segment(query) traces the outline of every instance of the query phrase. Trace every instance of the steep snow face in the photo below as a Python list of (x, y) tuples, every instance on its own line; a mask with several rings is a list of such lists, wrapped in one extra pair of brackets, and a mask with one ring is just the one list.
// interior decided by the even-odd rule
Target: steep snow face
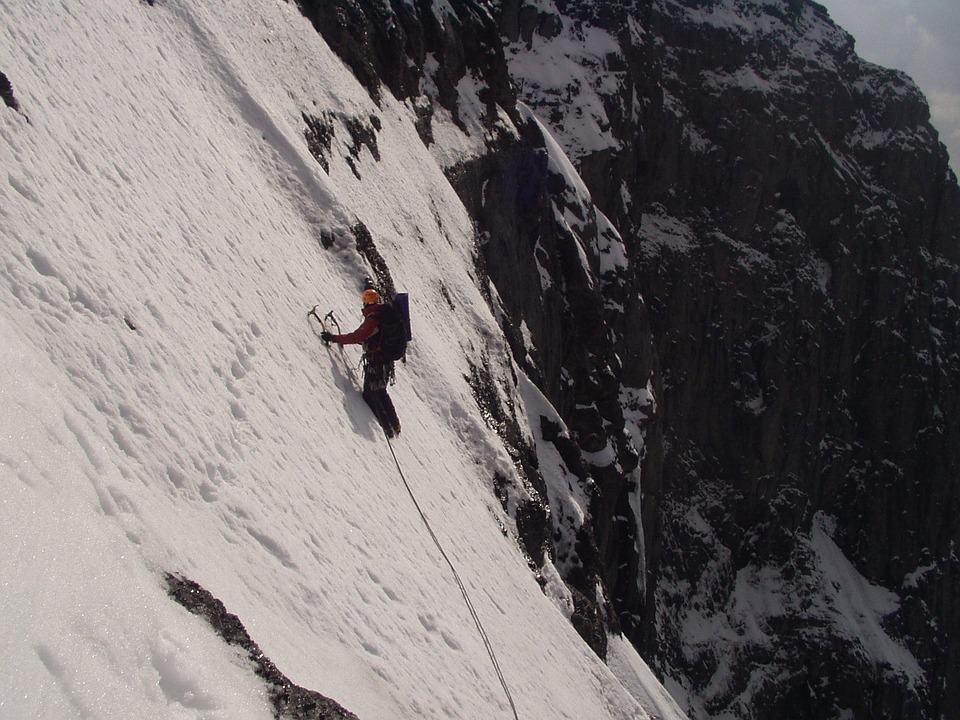
[[(164, 594), (162, 573), (179, 571), (214, 592), (244, 623), (253, 638), (292, 681), (330, 696), (364, 719), (508, 717), (510, 707), (462, 594), (411, 500), (389, 449), (353, 383), (307, 325), (306, 311), (316, 303), (348, 325), (358, 320), (361, 277), (374, 271), (356, 247), (368, 231), (396, 286), (412, 294), (415, 342), (392, 391), (404, 429), (393, 448), (404, 477), (457, 572), (485, 629), (520, 717), (603, 718), (683, 717), (628, 644), (614, 640), (608, 668), (586, 647), (567, 620), (569, 596), (548, 563), (543, 593), (518, 547), (513, 521), (494, 500), (493, 477), (514, 475), (512, 460), (482, 420), (467, 380), (472, 357), (487, 356), (502, 376), (516, 372), (474, 276), (473, 224), (416, 131), (414, 108), (385, 96), (377, 107), (291, 3), (169, 0), (156, 4), (6, 4), (0, 7), (0, 66), (12, 82), (23, 113), (0, 111), (0, 234), (2, 238), (0, 474), (3, 480), (0, 562), (4, 570), (0, 635), (8, 665), (0, 675), (0, 714), (12, 717), (268, 718), (272, 714), (249, 664)], [(461, 130), (439, 112), (433, 120), (449, 154), (474, 152)], [(304, 116), (322, 120), (326, 171), (307, 150)]]

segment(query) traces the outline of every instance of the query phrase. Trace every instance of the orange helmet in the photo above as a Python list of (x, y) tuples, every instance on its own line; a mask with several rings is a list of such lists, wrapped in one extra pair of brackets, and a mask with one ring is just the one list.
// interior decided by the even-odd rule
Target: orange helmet
[(378, 304), (382, 301), (379, 294), (375, 289), (370, 288), (363, 291), (362, 296), (362, 301), (364, 305), (374, 304)]

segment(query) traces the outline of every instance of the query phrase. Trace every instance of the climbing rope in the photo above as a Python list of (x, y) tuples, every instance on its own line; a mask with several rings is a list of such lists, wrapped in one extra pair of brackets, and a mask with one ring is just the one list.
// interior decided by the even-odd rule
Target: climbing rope
[(388, 445), (403, 483), (425, 526), (441, 555), (448, 565), (461, 592), (467, 607), (473, 619), (510, 706), (514, 720), (519, 720), (515, 704), (492, 645), (481, 622), (477, 612), (461, 579), (453, 563), (445, 551), (414, 494), (404, 474), (390, 439), (387, 438)]

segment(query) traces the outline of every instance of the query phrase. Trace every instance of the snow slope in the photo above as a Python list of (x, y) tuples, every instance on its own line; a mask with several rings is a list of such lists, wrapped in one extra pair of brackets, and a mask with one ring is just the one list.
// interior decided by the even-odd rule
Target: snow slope
[[(7, 718), (270, 718), (265, 688), (242, 657), (166, 595), (162, 573), (181, 572), (219, 597), (290, 680), (333, 698), (362, 718), (491, 718), (511, 716), (509, 704), (455, 580), (406, 492), (387, 445), (349, 378), (335, 364), (307, 324), (308, 308), (334, 309), (347, 326), (359, 320), (358, 286), (367, 269), (349, 239), (352, 225), (366, 224), (400, 287), (413, 297), (415, 343), (392, 392), (405, 430), (394, 446), (406, 479), (460, 576), (490, 639), (521, 718), (673, 718), (681, 715), (628, 644), (613, 641), (609, 668), (590, 652), (564, 617), (564, 587), (554, 579), (542, 593), (514, 539), (515, 531), (491, 492), (494, 472), (514, 474), (509, 457), (483, 423), (467, 383), (468, 359), (486, 357), (502, 378), (510, 358), (473, 275), (471, 223), (435, 160), (414, 131), (412, 110), (388, 97), (378, 109), (290, 2), (167, 0), (153, 7), (140, 3), (0, 3), (0, 67), (12, 81), (24, 114), (0, 107), (0, 333), (0, 483), (0, 593), (0, 716)], [(307, 152), (301, 111), (336, 118), (329, 174)], [(368, 121), (379, 117), (378, 160), (364, 147), (350, 169), (348, 120)], [(436, 135), (456, 139), (433, 153), (448, 158), (475, 146), (449, 125)], [(326, 250), (320, 236), (337, 238)]]

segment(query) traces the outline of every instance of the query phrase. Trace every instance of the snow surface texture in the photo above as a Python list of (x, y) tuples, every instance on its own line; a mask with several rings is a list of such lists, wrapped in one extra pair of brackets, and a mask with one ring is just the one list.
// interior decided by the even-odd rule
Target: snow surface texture
[[(305, 312), (317, 302), (350, 325), (359, 320), (358, 287), (365, 268), (349, 238), (357, 222), (367, 225), (400, 288), (412, 294), (415, 340), (393, 393), (404, 427), (395, 449), (407, 478), (471, 596), (523, 718), (674, 718), (682, 715), (628, 644), (612, 638), (609, 667), (593, 655), (566, 620), (564, 587), (556, 580), (542, 593), (491, 490), (493, 474), (514, 472), (508, 456), (482, 422), (467, 383), (468, 358), (483, 354), (502, 364), (509, 357), (472, 274), (473, 231), (468, 217), (414, 128), (412, 109), (387, 97), (378, 109), (291, 3), (169, 0), (162, 3), (0, 3), (0, 67), (11, 80), (24, 114), (0, 107), (0, 334), (0, 476), (0, 564), (3, 570), (0, 623), (0, 716), (7, 718), (270, 718), (265, 688), (243, 656), (165, 594), (163, 573), (178, 572), (201, 583), (241, 619), (251, 636), (292, 681), (335, 699), (361, 718), (509, 718), (510, 709), (459, 589), (407, 495), (387, 445), (355, 387), (311, 333)], [(336, 118), (328, 173), (311, 157), (303, 136), (302, 112)], [(350, 167), (346, 123), (375, 117), (379, 162), (363, 147)], [(438, 128), (436, 155), (447, 161), (472, 145), (451, 125)]]

